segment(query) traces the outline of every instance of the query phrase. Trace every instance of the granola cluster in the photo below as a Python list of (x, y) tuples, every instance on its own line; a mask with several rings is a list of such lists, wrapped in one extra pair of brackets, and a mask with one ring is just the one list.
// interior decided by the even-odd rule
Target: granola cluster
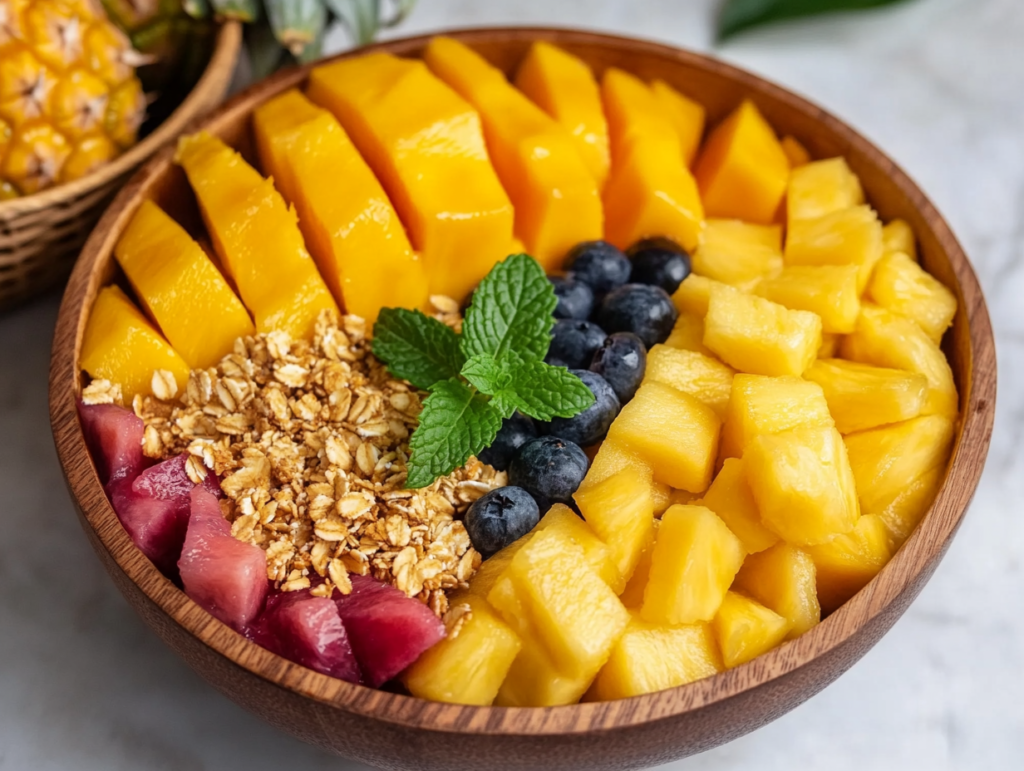
[[(235, 537), (266, 550), (269, 576), (284, 592), (310, 588), (315, 595), (329, 596), (335, 586), (343, 593), (351, 591), (350, 573), (370, 574), (425, 602), (441, 617), (449, 609), (445, 591), (464, 585), (481, 564), (459, 516), (475, 499), (507, 482), (505, 474), (472, 458), (466, 466), (420, 490), (404, 490), (410, 438), (421, 409), (421, 393), (407, 383), (394, 379), (371, 353), (364, 320), (352, 315), (338, 319), (327, 314), (320, 317), (313, 342), (294, 341), (280, 331), (237, 340), (234, 351), (212, 369), (192, 371), (184, 394), (174, 394), (174, 381), (154, 373), (153, 389), (159, 398), (137, 396), (132, 407), (145, 424), (144, 453), (160, 459), (183, 452), (190, 454), (186, 469), (194, 480), (201, 480), (207, 467), (221, 476), (225, 511)], [(437, 317), (454, 327), (462, 322), (455, 302), (436, 297)]]

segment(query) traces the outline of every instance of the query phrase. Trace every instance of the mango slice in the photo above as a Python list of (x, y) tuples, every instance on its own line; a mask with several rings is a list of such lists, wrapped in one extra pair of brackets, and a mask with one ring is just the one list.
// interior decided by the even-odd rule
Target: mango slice
[(880, 306), (915, 321), (934, 343), (939, 344), (945, 332), (952, 323), (957, 310), (957, 299), (953, 293), (903, 252), (892, 252), (885, 255), (877, 264), (868, 287), (868, 295)]
[(838, 430), (844, 435), (910, 419), (918, 416), (924, 407), (928, 380), (922, 375), (900, 370), (878, 367), (836, 359), (818, 359), (803, 376), (821, 386), (830, 412), (834, 419)]
[(856, 527), (848, 534), (840, 535), (821, 545), (808, 547), (807, 552), (815, 563), (817, 595), (823, 612), (832, 612), (858, 592), (880, 571), (892, 556), (889, 531), (880, 515), (864, 515), (859, 519)]
[(703, 105), (687, 97), (660, 79), (656, 79), (650, 85), (651, 91), (665, 113), (676, 132), (679, 141), (682, 158), (687, 167), (691, 167), (698, 151), (705, 127), (706, 111)]
[(860, 310), (860, 294), (858, 288), (858, 268), (854, 265), (823, 265), (819, 266), (793, 266), (783, 269), (779, 275), (763, 279), (754, 290), (756, 294), (790, 309), (813, 312), (821, 318), (823, 334), (847, 334), (854, 330)]
[(792, 639), (811, 629), (820, 621), (821, 611), (817, 597), (815, 564), (807, 552), (784, 542), (780, 542), (767, 550), (747, 557), (733, 585), (733, 590), (738, 591), (756, 600), (787, 620), (792, 625), (786, 639)]
[(755, 225), (737, 220), (719, 219), (707, 219), (698, 249), (694, 253), (692, 259), (693, 270), (702, 276), (750, 291), (762, 279), (777, 275), (783, 268), (782, 247), (782, 228), (778, 225)]
[(810, 153), (802, 143), (794, 137), (790, 135), (786, 135), (780, 140), (780, 144), (790, 164), (790, 169), (795, 169), (810, 163), (812, 159)]
[(693, 351), (666, 345), (654, 345), (648, 353), (644, 382), (660, 382), (695, 397), (712, 408), (720, 419), (725, 419), (735, 371), (715, 358)]
[(761, 604), (739, 593), (730, 591), (726, 595), (712, 624), (725, 667), (732, 668), (743, 664), (775, 647), (784, 641), (792, 626), (790, 621)]
[(700, 502), (719, 516), (740, 540), (746, 553), (750, 554), (762, 551), (777, 543), (779, 539), (777, 535), (762, 524), (758, 508), (744, 474), (742, 459), (730, 458), (725, 460), (721, 469)]

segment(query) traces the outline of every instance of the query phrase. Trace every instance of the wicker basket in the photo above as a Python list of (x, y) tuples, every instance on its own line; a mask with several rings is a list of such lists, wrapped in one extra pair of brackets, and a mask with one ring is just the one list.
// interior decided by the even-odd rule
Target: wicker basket
[(241, 25), (237, 22), (227, 22), (219, 29), (212, 56), (198, 83), (175, 111), (148, 136), (112, 162), (84, 178), (29, 196), (0, 203), (0, 312), (7, 310), (65, 279), (87, 237), (108, 204), (132, 172), (167, 142), (176, 137), (188, 124), (220, 103), (228, 90), (241, 44)]

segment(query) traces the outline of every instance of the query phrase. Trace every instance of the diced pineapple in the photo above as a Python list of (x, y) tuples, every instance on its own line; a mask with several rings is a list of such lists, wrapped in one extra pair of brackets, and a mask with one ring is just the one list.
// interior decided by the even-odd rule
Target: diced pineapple
[(802, 427), (778, 434), (761, 434), (748, 446), (743, 457), (744, 472), (764, 524), (788, 542), (798, 545), (820, 544), (837, 534), (849, 532), (855, 525), (860, 514), (855, 483), (843, 438), (835, 428), (817, 427)]
[(723, 458), (742, 457), (745, 450), (756, 436), (765, 433), (777, 433), (802, 426), (830, 427), (834, 425), (824, 394), (820, 386), (796, 377), (770, 377), (759, 375), (738, 374), (734, 378), (725, 420), (723, 425), (721, 454)]
[(649, 350), (643, 382), (661, 382), (695, 397), (713, 409), (720, 419), (724, 419), (735, 372), (729, 367), (716, 359), (693, 351), (674, 348), (664, 345), (655, 345)]
[(712, 620), (725, 594), (743, 563), (745, 552), (740, 541), (719, 517), (706, 507), (690, 505), (673, 505), (663, 515), (653, 550), (650, 572), (640, 616), (650, 623), (676, 625)]
[(743, 664), (775, 647), (785, 640), (792, 627), (791, 621), (752, 599), (733, 591), (728, 591), (712, 624), (725, 667), (732, 668)]
[(767, 550), (747, 557), (732, 588), (751, 597), (783, 617), (792, 625), (786, 639), (793, 639), (814, 627), (820, 620), (820, 608), (816, 591), (816, 571), (811, 557), (804, 551), (783, 541)]
[[(643, 603), (645, 589), (649, 579), (653, 550), (654, 540), (643, 553), (628, 583), (619, 597), (624, 606), (631, 610), (639, 611)], [(654, 519), (654, 534), (655, 540), (661, 524), (661, 519)]]
[(945, 478), (946, 472), (945, 467), (937, 467), (925, 473), (904, 487), (891, 502), (878, 512), (878, 516), (883, 520), (892, 538), (894, 548), (898, 548), (909, 536), (931, 506)]
[(944, 354), (914, 322), (882, 308), (864, 303), (855, 331), (844, 338), (840, 348), (843, 358), (870, 364), (920, 373), (926, 377), (929, 387), (922, 413), (944, 415), (952, 418), (958, 414), (958, 398), (951, 368)]
[(681, 626), (670, 626), (651, 624), (634, 617), (614, 648), (608, 662), (602, 669), (585, 697), (584, 701), (606, 701), (631, 697), (675, 687), (716, 674), (723, 669), (721, 658), (709, 626), (704, 623)]
[(656, 512), (661, 512), (668, 507), (671, 489), (666, 483), (654, 481), (652, 467), (634, 451), (615, 441), (606, 439), (600, 446), (579, 489), (583, 491), (601, 482), (625, 468), (633, 468), (642, 473), (645, 480), (649, 480), (651, 498)]
[(625, 580), (620, 573), (618, 567), (612, 560), (611, 550), (591, 528), (588, 524), (565, 504), (554, 504), (540, 520), (534, 530), (554, 529), (564, 534), (577, 543), (583, 550), (586, 560), (596, 574), (619, 595), (625, 585)]
[(724, 463), (721, 469), (702, 499), (702, 504), (717, 514), (740, 540), (746, 553), (754, 553), (765, 550), (779, 541), (778, 536), (762, 524), (757, 506), (743, 472), (743, 462), (735, 458), (728, 458)]
[(853, 265), (821, 265), (817, 266), (793, 266), (785, 268), (777, 277), (763, 279), (754, 290), (756, 294), (790, 309), (814, 312), (821, 318), (823, 333), (846, 334), (854, 330), (860, 309), (860, 296), (857, 285), (858, 267)]
[(801, 142), (790, 135), (786, 135), (781, 139), (780, 144), (789, 161), (791, 170), (801, 167), (811, 162), (811, 157), (809, 152)]
[(634, 468), (625, 468), (601, 482), (577, 491), (574, 497), (585, 519), (584, 528), (588, 525), (607, 546), (608, 558), (616, 576), (609, 583), (617, 594), (621, 593), (645, 551), (650, 550), (654, 535), (654, 513), (649, 484), (645, 476)]
[(577, 703), (594, 680), (596, 673), (568, 675), (558, 669), (541, 646), (526, 638), (494, 700), (495, 705), (509, 707), (542, 707), (567, 705)]
[(838, 359), (818, 359), (805, 374), (805, 378), (820, 385), (837, 428), (843, 435), (910, 419), (918, 416), (923, 408), (928, 384), (924, 375), (901, 370), (877, 367)]
[(791, 172), (786, 198), (788, 218), (791, 224), (796, 220), (816, 218), (865, 203), (864, 194), (859, 180), (842, 157), (838, 157), (809, 163)]
[(451, 607), (467, 606), (468, 612), (452, 622), (459, 628), (449, 627), (447, 636), (423, 653), (402, 676), (402, 681), (414, 696), (440, 702), (485, 706), (493, 702), (521, 647), (521, 640), (497, 615), (485, 600), (478, 596), (464, 594), (451, 597)]
[(691, 314), (702, 319), (707, 315), (711, 292), (720, 289), (729, 290), (729, 285), (692, 272), (679, 286), (672, 299), (680, 314)]
[(954, 294), (902, 251), (886, 254), (878, 263), (868, 287), (868, 295), (880, 306), (915, 321), (934, 343), (939, 344), (945, 331), (950, 327), (957, 310), (957, 300)]
[(608, 439), (622, 444), (634, 451), (652, 468), (654, 479), (676, 488), (696, 492), (704, 491), (710, 482), (718, 447), (721, 422), (712, 409), (695, 398), (662, 383), (650, 382), (641, 385), (633, 399), (624, 406), (609, 430)]
[(841, 342), (842, 336), (837, 334), (823, 332), (821, 346), (819, 347), (818, 356), (819, 359), (834, 358), (837, 356)]
[(664, 344), (669, 347), (699, 353), (709, 357), (714, 357), (714, 353), (703, 344), (704, 330), (704, 318), (691, 313), (683, 312), (678, 317), (672, 331)]
[(863, 292), (875, 265), (882, 255), (882, 227), (876, 213), (869, 206), (863, 205), (837, 211), (817, 218), (792, 221), (789, 226), (784, 253), (784, 259), (787, 266), (804, 265), (836, 265), (853, 264), (858, 266), (858, 292)]
[(740, 292), (715, 290), (711, 294), (705, 324), (704, 344), (729, 365), (742, 372), (766, 375), (800, 375), (814, 360), (821, 344), (822, 322), (816, 314), (799, 310), (791, 310), (765, 299)]
[(883, 251), (886, 255), (891, 252), (903, 252), (916, 261), (917, 255), (914, 233), (911, 227), (905, 220), (895, 219), (883, 226)]
[(760, 279), (776, 275), (782, 268), (782, 228), (778, 225), (756, 225), (737, 220), (707, 219), (699, 246), (692, 256), (693, 270), (702, 276), (747, 290), (752, 289)]
[(702, 138), (705, 124), (705, 109), (703, 105), (687, 97), (661, 80), (654, 80), (650, 85), (652, 93), (670, 121), (678, 136), (683, 160), (688, 167), (692, 165)]
[(505, 571), (518, 551), (529, 541), (533, 534), (531, 531), (482, 562), (480, 566), (470, 579), (467, 592), (483, 598), (487, 597), (497, 580)]
[(490, 603), (521, 638), (538, 642), (558, 671), (572, 678), (592, 678), (606, 661), (612, 646), (628, 623), (629, 615), (613, 592), (590, 567), (581, 547), (563, 533), (549, 529), (534, 534), (516, 554), (506, 570), (496, 581), (487, 598)]
[(879, 515), (861, 516), (856, 526), (850, 533), (838, 536), (823, 544), (806, 548), (815, 565), (817, 594), (822, 610), (829, 614), (848, 600), (869, 582), (891, 558), (890, 535), (884, 522)]

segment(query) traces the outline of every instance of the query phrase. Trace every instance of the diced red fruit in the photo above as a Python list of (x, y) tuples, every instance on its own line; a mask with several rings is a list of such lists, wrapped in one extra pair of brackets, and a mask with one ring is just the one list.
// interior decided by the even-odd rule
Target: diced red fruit
[(274, 594), (267, 599), (266, 607), (253, 626), (250, 636), (256, 643), (283, 657), (321, 673), (354, 683), (360, 682), (360, 670), (335, 602), (326, 598), (311, 596), (308, 590)]
[(142, 441), (145, 423), (130, 410), (113, 404), (87, 405), (79, 401), (78, 410), (86, 441), (103, 485), (106, 486), (121, 479), (134, 479), (145, 467), (147, 462), (142, 452)]
[(217, 498), (201, 486), (196, 486), (190, 493), (191, 511), (183, 548), (178, 565), (186, 594), (198, 604), (223, 622), (239, 630), (249, 624), (258, 614), (264, 602), (268, 588), (265, 552), (258, 547), (238, 540), (232, 536), (230, 524), (223, 518)]
[(173, 579), (178, 576), (177, 563), (184, 542), (189, 521), (190, 500), (187, 494), (176, 498), (157, 498), (137, 492), (132, 479), (121, 479), (112, 483), (108, 488), (112, 505), (122, 524), (134, 543), (164, 574)]
[(425, 604), (408, 597), (397, 589), (369, 577), (351, 575), (353, 591), (348, 595), (335, 594), (335, 601), (353, 650), (362, 670), (364, 682), (371, 687), (377, 687), (392, 679), (414, 662), (423, 652), (445, 637), (445, 626)]
[[(176, 500), (182, 498), (188, 498), (195, 485), (186, 472), (187, 453), (182, 453), (148, 468), (137, 477), (132, 486), (135, 493), (162, 500)], [(217, 476), (208, 471), (202, 485), (206, 490), (218, 498), (224, 497)]]

